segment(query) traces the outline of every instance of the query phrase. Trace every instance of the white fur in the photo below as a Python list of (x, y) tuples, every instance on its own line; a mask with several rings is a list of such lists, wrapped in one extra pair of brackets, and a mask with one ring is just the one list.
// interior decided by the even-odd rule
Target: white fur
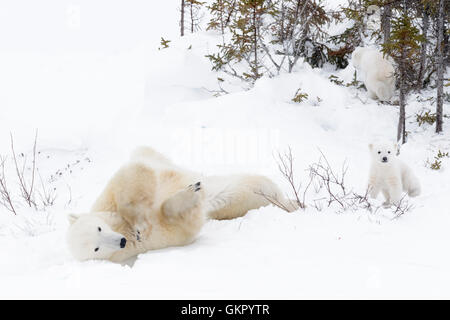
[(397, 157), (397, 145), (393, 143), (378, 143), (374, 144), (370, 144), (369, 147), (371, 155), (371, 167), (368, 187), (371, 198), (376, 198), (381, 190), (386, 200), (385, 205), (398, 204), (402, 197), (402, 190), (412, 197), (417, 196), (421, 193), (421, 189), (419, 181), (410, 168), (401, 160)]
[(358, 71), (362, 73), (362, 77), (370, 98), (375, 99), (377, 98), (382, 101), (389, 101), (393, 95), (395, 90), (395, 71), (392, 63), (388, 59), (384, 58), (382, 53), (375, 49), (369, 48), (357, 47), (352, 54), (352, 64)]
[[(82, 215), (70, 214), (69, 219), (71, 226), (68, 233), (68, 240), (69, 250), (72, 252), (73, 256), (79, 260), (85, 260), (90, 258), (103, 259), (109, 258), (112, 254), (121, 249), (121, 242), (124, 236), (112, 230), (111, 226), (107, 222), (102, 214), (93, 214), (87, 215)], [(71, 239), (80, 239), (80, 241), (74, 241)]]
[[(216, 219), (230, 219), (242, 216), (250, 210), (269, 205), (268, 198), (281, 204), (291, 211), (297, 209), (294, 204), (283, 197), (282, 193), (274, 183), (266, 177), (254, 175), (242, 175), (203, 177), (198, 174), (179, 168), (162, 155), (150, 148), (142, 147), (133, 153), (129, 163), (125, 164), (111, 179), (95, 203), (90, 214), (76, 215), (69, 215), (70, 226), (67, 238), (70, 250), (78, 260), (97, 259), (107, 259), (113, 261), (123, 261), (131, 257), (149, 250), (188, 244), (193, 241), (207, 218)], [(125, 248), (119, 248), (123, 237), (127, 239)]]

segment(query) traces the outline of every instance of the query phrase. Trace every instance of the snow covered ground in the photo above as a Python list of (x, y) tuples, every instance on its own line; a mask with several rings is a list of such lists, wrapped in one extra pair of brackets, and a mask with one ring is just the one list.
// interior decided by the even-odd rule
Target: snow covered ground
[[(450, 213), (448, 207), (450, 188), (450, 160), (444, 157), (441, 170), (431, 170), (426, 160), (433, 161), (437, 151), (450, 152), (450, 126), (446, 120), (443, 135), (436, 135), (430, 125), (418, 126), (414, 115), (424, 108), (435, 108), (426, 99), (435, 95), (434, 91), (410, 95), (407, 113), (408, 142), (400, 155), (414, 168), (422, 183), (423, 194), (410, 200), (414, 209), (395, 220), (387, 208), (374, 215), (364, 211), (339, 213), (334, 209), (317, 210), (312, 207), (289, 214), (273, 206), (255, 210), (241, 218), (229, 221), (209, 221), (193, 245), (149, 252), (139, 256), (132, 267), (102, 261), (76, 262), (66, 248), (67, 213), (87, 212), (109, 177), (127, 159), (129, 151), (138, 145), (149, 145), (170, 157), (178, 164), (206, 174), (248, 172), (264, 174), (277, 181), (287, 193), (290, 189), (279, 173), (273, 155), (291, 146), (298, 180), (307, 180), (307, 167), (319, 158), (321, 150), (337, 171), (345, 160), (348, 164), (347, 184), (358, 191), (364, 192), (369, 166), (368, 143), (377, 138), (395, 137), (398, 107), (368, 100), (365, 91), (336, 85), (327, 78), (332, 74), (350, 83), (354, 70), (350, 67), (341, 71), (312, 69), (306, 64), (299, 65), (295, 73), (260, 79), (252, 90), (244, 91), (230, 85), (231, 94), (215, 97), (217, 77), (204, 55), (216, 50), (217, 36), (211, 32), (201, 32), (178, 39), (177, 0), (159, 2), (157, 10), (149, 1), (49, 1), (0, 2), (0, 29), (9, 31), (0, 35), (0, 154), (10, 154), (10, 131), (14, 137), (16, 151), (27, 155), (29, 165), (35, 129), (38, 129), (37, 162), (42, 178), (56, 194), (55, 205), (39, 212), (19, 205), (17, 217), (0, 206), (0, 298), (268, 298), (450, 298)], [(299, 86), (309, 95), (308, 101), (296, 105), (291, 100)], [(172, 40), (168, 49), (158, 50), (160, 36)], [(8, 181), (15, 189), (15, 171), (7, 170)]]

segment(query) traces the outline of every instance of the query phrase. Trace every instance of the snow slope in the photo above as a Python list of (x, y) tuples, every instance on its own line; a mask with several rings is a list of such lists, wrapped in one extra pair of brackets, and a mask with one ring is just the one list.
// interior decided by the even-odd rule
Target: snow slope
[[(273, 156), (291, 146), (298, 180), (307, 180), (307, 167), (319, 158), (319, 149), (325, 154), (333, 167), (339, 169), (345, 160), (349, 165), (347, 184), (363, 193), (369, 165), (368, 143), (377, 138), (395, 137), (398, 108), (368, 100), (364, 91), (336, 85), (327, 79), (332, 73), (349, 83), (354, 71), (351, 67), (341, 71), (311, 69), (307, 64), (300, 64), (295, 73), (260, 79), (252, 90), (242, 91), (232, 83), (230, 94), (216, 97), (217, 77), (204, 55), (214, 51), (218, 40), (214, 32), (201, 32), (178, 39), (177, 1), (165, 2), (155, 10), (148, 1), (41, 1), (39, 7), (29, 0), (0, 4), (0, 29), (12, 30), (0, 36), (0, 154), (10, 153), (9, 131), (13, 133), (16, 149), (30, 156), (35, 127), (38, 131), (38, 165), (43, 178), (57, 192), (56, 204), (40, 212), (19, 205), (17, 217), (0, 206), (0, 298), (7, 298), (311, 298), (450, 298), (450, 258), (446, 253), (450, 238), (450, 217), (447, 204), (450, 191), (449, 161), (444, 157), (441, 171), (432, 171), (426, 163), (439, 151), (449, 152), (450, 128), (446, 120), (443, 135), (434, 135), (431, 125), (418, 126), (414, 114), (425, 108), (435, 108), (427, 99), (435, 92), (409, 95), (407, 126), (410, 137), (401, 154), (415, 170), (422, 183), (423, 195), (410, 200), (415, 209), (395, 220), (387, 209), (374, 215), (364, 211), (339, 213), (334, 209), (317, 210), (312, 207), (290, 214), (275, 207), (262, 208), (232, 221), (209, 221), (191, 246), (162, 249), (140, 255), (132, 267), (102, 261), (77, 262), (68, 253), (65, 241), (68, 212), (86, 212), (114, 170), (126, 160), (131, 149), (140, 144), (150, 145), (170, 157), (178, 164), (206, 174), (249, 172), (265, 174), (275, 180), (289, 193), (289, 188), (279, 173)], [(302, 105), (290, 101), (299, 87), (310, 96)], [(160, 36), (172, 40), (168, 49), (157, 50)], [(14, 171), (8, 170), (9, 181), (14, 181)]]

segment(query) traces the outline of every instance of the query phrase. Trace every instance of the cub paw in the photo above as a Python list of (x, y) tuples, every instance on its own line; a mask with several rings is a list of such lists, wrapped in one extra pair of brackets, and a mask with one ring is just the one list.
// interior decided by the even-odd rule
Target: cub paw
[(391, 207), (393, 205), (389, 202), (391, 201), (386, 201), (382, 203), (383, 208), (385, 208), (386, 209)]

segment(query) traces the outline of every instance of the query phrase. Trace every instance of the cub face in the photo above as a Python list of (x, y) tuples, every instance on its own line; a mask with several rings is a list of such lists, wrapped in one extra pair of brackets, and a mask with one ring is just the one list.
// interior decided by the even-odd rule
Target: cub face
[(397, 144), (393, 143), (376, 143), (372, 144), (369, 144), (369, 149), (371, 153), (372, 159), (374, 162), (383, 164), (387, 164), (391, 162), (392, 162), (392, 160), (396, 158), (398, 150), (398, 148)]
[(70, 214), (69, 217), (70, 226), (68, 232), (67, 238), (69, 250), (75, 258), (81, 261), (92, 259), (106, 259), (110, 258), (112, 254), (122, 249), (126, 246), (126, 238), (122, 235), (113, 231), (109, 225), (102, 219), (94, 214), (81, 214), (83, 215)]

